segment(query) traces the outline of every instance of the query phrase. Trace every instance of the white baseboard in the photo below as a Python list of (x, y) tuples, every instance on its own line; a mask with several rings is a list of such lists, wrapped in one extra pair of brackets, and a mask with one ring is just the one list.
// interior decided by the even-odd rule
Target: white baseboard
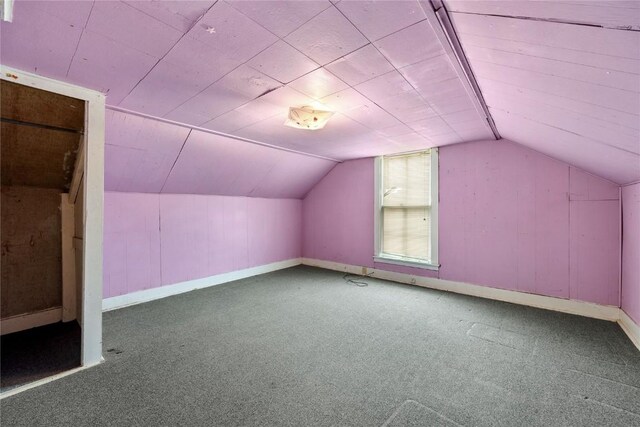
[(631, 318), (624, 310), (620, 309), (620, 317), (618, 321), (619, 324), (623, 330), (638, 349), (640, 351), (640, 325), (636, 324)]
[(55, 307), (37, 312), (23, 314), (10, 317), (0, 320), (0, 335), (4, 335), (24, 330), (46, 325), (58, 322), (62, 320), (62, 307)]
[(602, 305), (586, 302), (532, 294), (440, 279), (431, 278), (394, 272), (315, 259), (303, 258), (301, 264), (354, 274), (365, 275), (391, 281), (445, 291), (539, 308), (610, 321), (617, 322), (636, 347), (640, 350), (640, 326), (633, 321), (620, 307)]
[(125, 307), (171, 296), (241, 279), (295, 266), (302, 263), (302, 258), (296, 258), (255, 267), (221, 274), (212, 276), (144, 290), (123, 295), (103, 299), (102, 306), (103, 311), (107, 311)]
[(619, 321), (619, 307), (607, 306), (586, 302), (532, 294), (465, 283), (393, 272), (314, 259), (303, 258), (303, 264), (313, 266), (356, 274), (369, 274), (373, 277), (391, 281), (462, 294), (534, 307), (600, 319), (611, 321)]

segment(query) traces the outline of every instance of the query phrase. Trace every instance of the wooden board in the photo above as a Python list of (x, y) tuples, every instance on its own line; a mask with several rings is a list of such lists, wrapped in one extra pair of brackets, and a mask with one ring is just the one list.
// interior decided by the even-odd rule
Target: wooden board
[(0, 84), (0, 113), (2, 118), (41, 125), (57, 127), (79, 131), (84, 131), (84, 101), (27, 86), (2, 80)]
[(38, 311), (61, 306), (62, 291), (61, 246), (60, 192), (55, 189), (42, 189), (30, 187), (1, 187), (1, 280), (0, 289), (2, 318)]
[(80, 134), (9, 123), (2, 123), (0, 132), (1, 168), (1, 175), (2, 185), (16, 186), (30, 186), (44, 188), (68, 189), (73, 175), (77, 151), (82, 135)]

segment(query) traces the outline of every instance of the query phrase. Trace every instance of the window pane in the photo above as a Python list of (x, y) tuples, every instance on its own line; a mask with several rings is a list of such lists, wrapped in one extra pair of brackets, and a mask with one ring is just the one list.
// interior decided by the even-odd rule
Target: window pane
[(382, 218), (383, 216), (383, 228), (382, 251), (383, 253), (426, 260), (430, 260), (431, 255), (430, 250), (430, 208), (412, 207), (407, 208), (397, 207), (383, 207)]
[(389, 157), (385, 157), (383, 161), (383, 206), (420, 206), (422, 207), (430, 205), (430, 177), (431, 155), (427, 152), (414, 154), (405, 156)]

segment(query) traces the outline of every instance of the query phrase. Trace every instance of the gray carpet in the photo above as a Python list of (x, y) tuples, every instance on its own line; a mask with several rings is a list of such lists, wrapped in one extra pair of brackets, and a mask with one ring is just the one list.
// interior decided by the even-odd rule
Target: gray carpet
[(401, 426), (409, 425), (477, 426), (606, 426), (640, 426), (640, 354), (614, 323), (370, 279), (367, 288), (347, 283), (339, 273), (301, 266), (111, 312), (104, 315), (104, 344), (106, 363), (1, 401), (2, 426), (174, 425)]

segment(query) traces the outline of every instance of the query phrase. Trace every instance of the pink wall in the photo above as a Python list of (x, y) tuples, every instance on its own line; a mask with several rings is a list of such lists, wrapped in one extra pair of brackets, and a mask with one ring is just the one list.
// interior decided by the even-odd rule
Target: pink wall
[(636, 323), (640, 325), (640, 183), (622, 187), (623, 220), (622, 253), (622, 284), (621, 307)]
[(104, 298), (142, 290), (300, 257), (301, 252), (302, 201), (294, 199), (269, 199), (225, 196), (159, 194), (123, 193), (105, 192), (104, 244)]
[(457, 144), (440, 148), (440, 205), (439, 246), (441, 269), (437, 272), (373, 262), (373, 193), (373, 158), (340, 163), (305, 197), (303, 204), (303, 257), (318, 259), (433, 277), (532, 293), (613, 305), (619, 305), (619, 206), (617, 185), (583, 172), (568, 165), (508, 141), (503, 140)]

